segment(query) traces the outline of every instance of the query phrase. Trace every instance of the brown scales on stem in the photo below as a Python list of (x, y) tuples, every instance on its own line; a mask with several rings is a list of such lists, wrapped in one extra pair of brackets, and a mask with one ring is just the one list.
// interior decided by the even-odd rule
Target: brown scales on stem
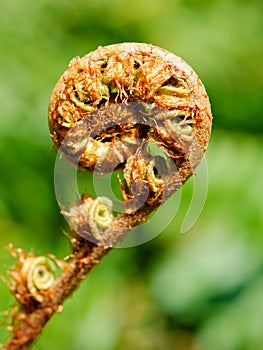
[[(69, 205), (63, 212), (67, 218), (72, 232), (69, 237), (72, 247), (72, 253), (68, 259), (61, 261), (52, 256), (53, 262), (48, 261), (46, 257), (36, 257), (21, 251), (17, 252), (18, 261), (11, 272), (11, 291), (20, 305), (19, 311), (13, 315), (12, 336), (6, 343), (3, 349), (28, 349), (41, 332), (46, 323), (54, 313), (61, 311), (63, 302), (78, 286), (94, 266), (135, 226), (147, 220), (150, 215), (192, 175), (207, 146), (210, 135), (212, 118), (209, 101), (204, 87), (195, 72), (180, 58), (156, 46), (136, 43), (124, 43), (99, 48), (82, 58), (77, 57), (70, 62), (69, 66), (56, 85), (51, 97), (49, 108), (49, 123), (51, 136), (60, 153), (76, 166), (91, 172), (109, 173), (117, 169), (123, 171), (124, 179), (120, 184), (124, 202), (123, 213), (113, 213), (110, 200), (104, 197), (93, 198), (86, 194), (77, 202)], [(162, 156), (151, 153), (149, 145), (155, 145), (163, 152)], [(55, 273), (54, 263), (60, 267), (60, 274)]]

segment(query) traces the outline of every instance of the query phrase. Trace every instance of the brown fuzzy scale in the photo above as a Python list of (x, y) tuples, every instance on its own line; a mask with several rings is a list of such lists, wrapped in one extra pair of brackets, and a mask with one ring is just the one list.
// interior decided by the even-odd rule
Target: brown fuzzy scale
[[(209, 101), (204, 87), (195, 72), (179, 57), (161, 48), (149, 44), (133, 43), (122, 43), (99, 48), (81, 58), (77, 57), (71, 61), (68, 68), (57, 83), (52, 95), (49, 108), (49, 124), (52, 137), (58, 149), (66, 135), (75, 125), (78, 121), (87, 117), (90, 113), (119, 102), (119, 103), (136, 102), (153, 103), (165, 110), (169, 109), (192, 120), (193, 126), (193, 132), (202, 150), (192, 150), (191, 155), (195, 163), (199, 162), (200, 157), (207, 145), (210, 134), (211, 124), (211, 113)], [(101, 129), (101, 118), (94, 118), (90, 122), (91, 129), (97, 126)], [(122, 115), (117, 122), (122, 123), (127, 117)]]
[[(77, 57), (73, 59), (55, 87), (49, 104), (49, 123), (52, 139), (62, 155), (79, 167), (89, 171), (110, 172), (118, 168), (124, 170), (125, 183), (122, 187), (123, 197), (126, 204), (126, 214), (119, 216), (115, 221), (125, 221), (132, 212), (139, 214), (131, 204), (135, 191), (139, 198), (144, 191), (149, 192), (147, 200), (139, 212), (148, 211), (148, 205), (154, 210), (192, 175), (207, 146), (210, 135), (212, 118), (209, 100), (202, 82), (190, 66), (177, 56), (161, 48), (149, 44), (133, 43), (122, 43), (99, 48), (81, 58)], [(144, 145), (148, 142), (153, 143), (165, 153), (174, 163), (176, 170), (160, 180), (153, 175), (156, 170), (152, 165), (155, 157), (151, 160), (144, 150)], [(152, 170), (148, 171), (143, 168), (152, 166)], [(131, 219), (136, 223), (141, 220)], [(129, 160), (133, 156), (134, 161)], [(145, 220), (148, 214), (143, 216)]]

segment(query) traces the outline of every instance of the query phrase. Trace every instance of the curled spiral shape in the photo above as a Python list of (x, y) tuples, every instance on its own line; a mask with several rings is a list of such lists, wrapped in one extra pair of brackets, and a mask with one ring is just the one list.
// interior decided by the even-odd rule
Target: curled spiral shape
[[(118, 169), (123, 171), (125, 181), (120, 185), (125, 205), (124, 212), (120, 217), (129, 228), (146, 220), (147, 216), (182, 185), (193, 173), (207, 147), (211, 130), (212, 118), (209, 100), (204, 87), (197, 75), (189, 65), (177, 56), (161, 48), (149, 44), (131, 43), (123, 43), (99, 48), (83, 57), (74, 58), (56, 85), (52, 94), (49, 107), (49, 125), (52, 139), (62, 155), (76, 166), (91, 172), (106, 174)], [(74, 208), (75, 216), (71, 212), (67, 215), (76, 226), (88, 227), (95, 238), (102, 240), (102, 231), (107, 232), (106, 226), (121, 226), (117, 224), (119, 216), (115, 217), (105, 209), (106, 225), (92, 225), (93, 215), (86, 214), (94, 212), (94, 206), (86, 206), (87, 198), (83, 196), (78, 210)], [(149, 144), (156, 146), (163, 154), (152, 154), (149, 150)], [(82, 231), (81, 235), (86, 238), (90, 235)], [(97, 205), (102, 202), (93, 202)], [(83, 225), (84, 216), (86, 221)]]
[(95, 239), (99, 240), (103, 232), (106, 228), (110, 226), (114, 218), (112, 210), (112, 203), (110, 199), (106, 197), (98, 197), (95, 199), (86, 194), (84, 194), (79, 202), (78, 202), (73, 205), (71, 205), (68, 211), (63, 214), (70, 219), (74, 218), (74, 220), (71, 220), (71, 227), (75, 232), (79, 232), (81, 230), (82, 234), (87, 238), (92, 235)]
[(51, 288), (55, 280), (56, 273), (57, 269), (56, 264), (50, 258), (43, 256), (37, 257), (28, 257), (25, 261), (23, 265), (22, 274), (27, 284), (27, 288), (33, 298), (39, 302), (43, 302), (43, 293)]

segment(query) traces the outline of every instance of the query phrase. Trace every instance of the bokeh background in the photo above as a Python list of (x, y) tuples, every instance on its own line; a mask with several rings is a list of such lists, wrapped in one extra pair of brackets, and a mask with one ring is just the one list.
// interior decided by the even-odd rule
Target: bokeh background
[[(114, 249), (90, 275), (71, 299), (65, 303), (63, 313), (54, 316), (32, 349), (95, 350), (247, 350), (263, 349), (263, 162), (262, 146), (263, 120), (263, 0), (136, 0), (132, 1), (110, 0), (37, 0), (1, 0), (0, 6), (0, 208), (0, 274), (14, 263), (5, 248), (9, 242), (38, 254), (51, 252), (61, 257), (67, 255), (70, 246), (62, 232), (67, 226), (59, 212), (54, 193), (53, 180), (56, 151), (52, 146), (47, 125), (47, 106), (53, 86), (73, 56), (81, 56), (102, 45), (126, 41), (146, 42), (161, 46), (184, 58), (199, 74), (206, 87), (212, 104), (214, 119), (213, 135), (206, 156), (209, 175), (209, 190), (204, 208), (196, 224), (184, 235), (180, 231), (193, 191), (193, 180), (184, 186), (179, 209), (173, 221), (158, 237), (143, 245), (127, 249)], [(0, 288), (0, 311), (8, 309), (14, 301), (1, 281)], [(4, 330), (6, 319), (1, 317), (0, 340), (4, 340), (7, 334)], [(173, 199), (168, 210), (173, 211)]]

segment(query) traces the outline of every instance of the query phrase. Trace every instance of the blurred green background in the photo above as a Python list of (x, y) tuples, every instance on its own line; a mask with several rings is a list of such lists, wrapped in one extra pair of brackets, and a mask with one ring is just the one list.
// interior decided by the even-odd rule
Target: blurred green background
[[(214, 119), (213, 135), (206, 156), (209, 175), (209, 192), (204, 208), (196, 224), (184, 236), (180, 231), (193, 191), (193, 179), (184, 186), (179, 209), (173, 221), (158, 237), (143, 245), (127, 249), (114, 249), (83, 283), (80, 289), (65, 303), (63, 313), (54, 316), (32, 349), (95, 350), (253, 350), (263, 348), (263, 159), (262, 148), (263, 118), (263, 0), (143, 0), (128, 1), (114, 0), (58, 0), (0, 0), (0, 103), (1, 107), (0, 132), (0, 274), (14, 263), (5, 248), (9, 242), (38, 254), (50, 252), (62, 257), (68, 254), (69, 245), (61, 230), (67, 227), (55, 199), (53, 181), (56, 152), (51, 143), (47, 123), (47, 106), (52, 89), (72, 57), (85, 54), (101, 45), (127, 41), (146, 42), (161, 46), (185, 59), (199, 74), (206, 87), (212, 104)], [(2, 281), (0, 287), (0, 310), (4, 311), (14, 302)], [(6, 319), (1, 316), (0, 340), (4, 340), (7, 334), (4, 330)], [(169, 203), (169, 211), (174, 211), (176, 197)], [(146, 230), (154, 229), (149, 223)]]

